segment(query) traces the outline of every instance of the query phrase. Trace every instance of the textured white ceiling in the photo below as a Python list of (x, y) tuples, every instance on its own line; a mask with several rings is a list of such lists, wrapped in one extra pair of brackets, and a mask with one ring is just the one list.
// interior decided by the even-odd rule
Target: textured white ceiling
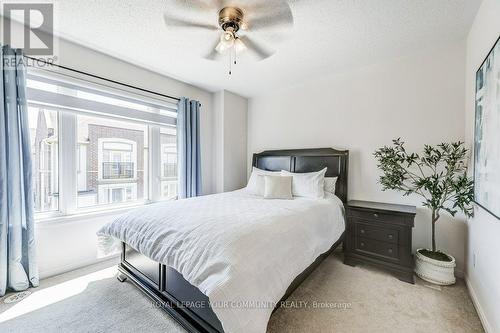
[[(224, 89), (249, 97), (270, 91), (276, 87), (296, 84), (313, 76), (377, 62), (384, 57), (396, 57), (421, 49), (465, 38), (481, 0), (302, 0), (288, 1), (294, 18), (293, 28), (285, 32), (277, 29), (264, 33), (254, 32), (254, 37), (268, 46), (274, 45), (277, 53), (261, 62), (248, 57), (243, 57), (233, 69), (233, 76), (227, 75), (228, 61), (213, 62), (203, 58), (213, 45), (219, 32), (210, 31), (166, 28), (162, 14), (167, 12), (186, 19), (217, 25), (217, 8), (205, 7), (187, 5), (184, 10), (178, 5), (182, 0), (98, 0), (89, 1), (58, 0), (55, 5), (58, 34), (76, 42), (149, 69), (213, 91)], [(249, 6), (257, 1), (227, 1)], [(265, 2), (279, 2), (284, 0), (268, 0)]]

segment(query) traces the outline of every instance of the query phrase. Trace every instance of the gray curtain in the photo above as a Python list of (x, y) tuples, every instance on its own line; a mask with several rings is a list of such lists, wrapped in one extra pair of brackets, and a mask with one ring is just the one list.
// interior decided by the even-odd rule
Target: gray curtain
[(34, 224), (33, 207), (32, 168), (26, 96), (26, 68), (24, 67), (22, 52), (3, 45), (0, 56), (0, 72), (2, 76), (0, 82), (0, 212), (0, 296), (4, 295), (8, 289), (16, 291), (24, 290), (32, 286), (38, 286), (39, 280), (35, 256)]
[(178, 163), (179, 173), (179, 185), (178, 194), (179, 198), (187, 198), (197, 196), (201, 194), (201, 172), (200, 149), (200, 118), (199, 113), (200, 103), (197, 101), (182, 97), (178, 104), (177, 128), (178, 148), (179, 159)]

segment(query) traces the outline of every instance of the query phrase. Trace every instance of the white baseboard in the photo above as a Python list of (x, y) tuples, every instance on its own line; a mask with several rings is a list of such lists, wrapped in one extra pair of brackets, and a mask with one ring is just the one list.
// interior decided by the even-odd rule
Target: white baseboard
[(469, 280), (467, 276), (465, 274), (464, 278), (470, 295), (475, 308), (477, 312), (484, 329), (486, 333), (493, 333), (493, 330), (484, 312), (480, 302), (474, 289), (471, 282)]
[(39, 272), (39, 276), (40, 280), (44, 279), (61, 274), (74, 270), (105, 261), (109, 260), (116, 257), (120, 256), (120, 252), (103, 258), (85, 260), (77, 262), (74, 262), (70, 264)]

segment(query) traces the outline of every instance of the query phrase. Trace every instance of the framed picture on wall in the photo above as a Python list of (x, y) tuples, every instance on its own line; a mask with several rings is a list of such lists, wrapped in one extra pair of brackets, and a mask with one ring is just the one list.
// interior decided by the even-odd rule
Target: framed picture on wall
[(474, 201), (483, 208), (498, 218), (500, 218), (500, 36), (476, 73), (475, 110), (474, 153)]

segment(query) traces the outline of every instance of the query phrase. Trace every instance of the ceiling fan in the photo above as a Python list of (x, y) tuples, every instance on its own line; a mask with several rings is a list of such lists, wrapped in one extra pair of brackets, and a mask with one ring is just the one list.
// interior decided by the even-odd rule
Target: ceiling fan
[[(167, 27), (179, 29), (198, 29), (214, 35), (215, 42), (204, 58), (211, 60), (218, 60), (224, 55), (228, 56), (230, 65), (229, 74), (231, 74), (231, 64), (236, 64), (236, 56), (244, 52), (254, 55), (257, 60), (263, 60), (275, 53), (274, 47), (270, 47), (269, 43), (261, 43), (261, 40), (268, 36), (282, 35), (293, 26), (293, 17), (288, 3), (284, 0), (262, 0), (258, 1), (228, 0), (171, 0), (171, 9), (179, 8), (179, 12), (185, 11), (187, 15), (201, 17), (198, 21), (182, 18), (172, 15), (173, 10), (169, 13), (164, 13), (164, 20)], [(271, 44), (275, 47), (276, 39)]]

